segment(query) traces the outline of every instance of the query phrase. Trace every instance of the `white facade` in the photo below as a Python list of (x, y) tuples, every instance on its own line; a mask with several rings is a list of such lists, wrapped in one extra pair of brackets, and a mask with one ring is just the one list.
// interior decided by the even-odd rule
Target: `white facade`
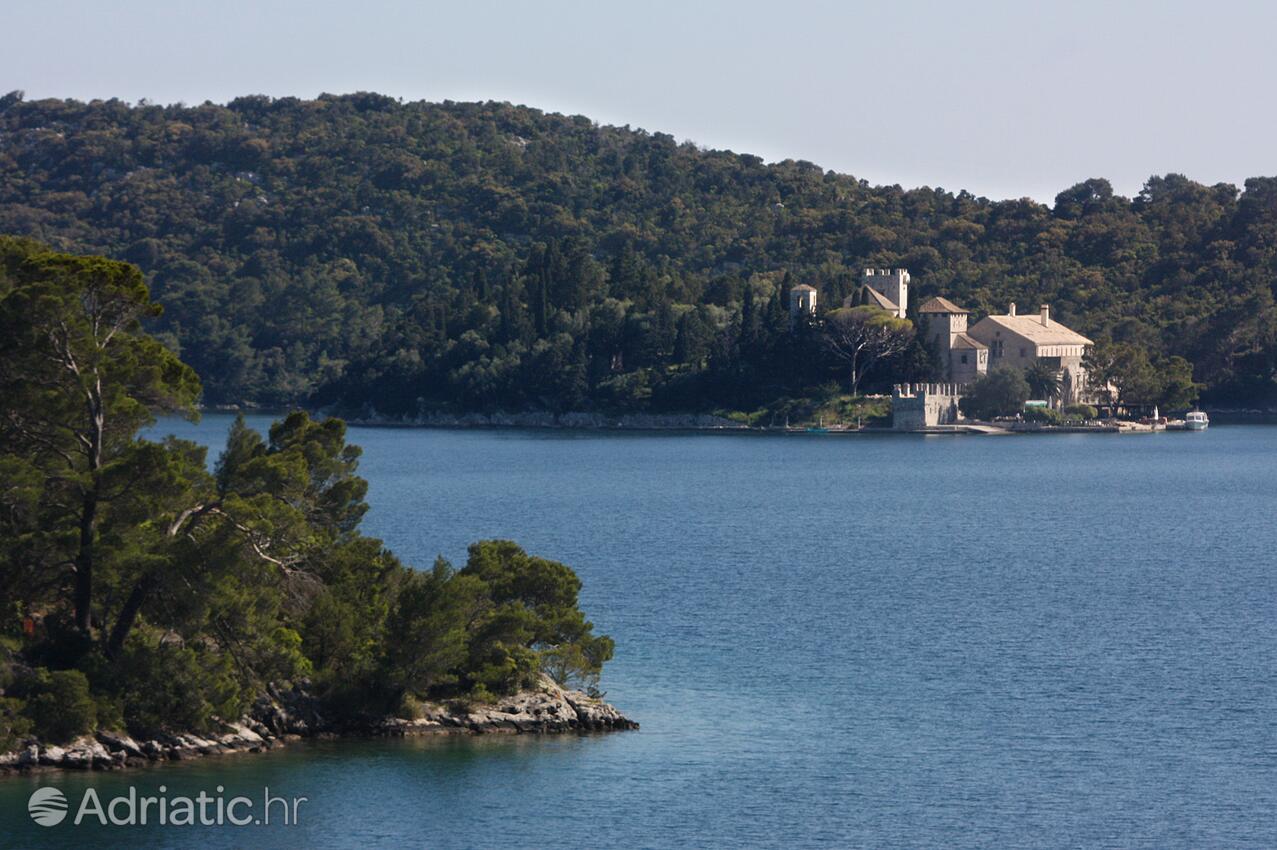
[(1006, 366), (1025, 369), (1042, 360), (1056, 371), (1061, 383), (1057, 406), (1090, 400), (1083, 359), (1093, 342), (1051, 318), (1049, 305), (1042, 305), (1036, 314), (1018, 314), (1015, 303), (1010, 303), (1007, 314), (987, 316), (970, 329), (970, 336), (989, 348), (989, 367)]
[(791, 320), (801, 315), (813, 316), (816, 312), (817, 304), (817, 290), (809, 285), (801, 284), (791, 288), (789, 294), (789, 307)]

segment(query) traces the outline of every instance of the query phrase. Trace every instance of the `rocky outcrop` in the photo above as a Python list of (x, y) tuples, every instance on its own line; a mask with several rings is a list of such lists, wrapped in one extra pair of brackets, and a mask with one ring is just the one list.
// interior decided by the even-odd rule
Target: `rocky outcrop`
[(44, 744), (34, 739), (28, 740), (22, 749), (0, 755), (0, 773), (46, 769), (107, 770), (150, 762), (175, 761), (217, 754), (237, 752), (259, 752), (276, 744), (278, 740), (263, 728), (264, 735), (244, 723), (227, 724), (225, 732), (208, 738), (195, 735), (160, 735), (153, 739), (138, 741), (123, 732), (100, 731), (93, 736), (83, 736), (63, 746)]
[(400, 736), (462, 732), (478, 734), (505, 733), (547, 733), (627, 730), (638, 728), (638, 724), (622, 715), (615, 707), (577, 691), (564, 690), (546, 677), (538, 689), (523, 692), (493, 705), (473, 706), (457, 703), (425, 703), (414, 719), (390, 718), (382, 720), (372, 731), (376, 734)]
[(150, 762), (177, 761), (207, 756), (269, 750), (292, 738), (315, 737), (401, 736), (439, 734), (539, 734), (639, 729), (639, 724), (625, 717), (615, 707), (581, 692), (563, 689), (545, 676), (539, 686), (491, 704), (475, 705), (457, 701), (422, 703), (414, 718), (371, 718), (355, 723), (337, 724), (325, 716), (320, 701), (309, 695), (302, 685), (259, 698), (249, 715), (239, 722), (228, 724), (216, 735), (163, 734), (141, 742), (122, 732), (102, 731), (58, 747), (30, 739), (18, 750), (0, 754), (0, 774), (50, 769), (111, 770)]

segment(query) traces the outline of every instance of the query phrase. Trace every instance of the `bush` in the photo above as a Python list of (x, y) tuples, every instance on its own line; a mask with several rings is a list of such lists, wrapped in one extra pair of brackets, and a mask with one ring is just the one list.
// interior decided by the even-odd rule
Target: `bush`
[(1066, 418), (1080, 420), (1093, 420), (1099, 417), (1098, 411), (1095, 407), (1085, 404), (1071, 404), (1064, 407), (1062, 412)]
[(93, 731), (97, 725), (97, 707), (90, 692), (88, 680), (79, 670), (62, 670), (50, 672), (41, 668), (30, 686), (31, 696), (27, 703), (26, 714), (32, 721), (35, 733), (43, 742), (62, 743)]
[(425, 712), (425, 705), (421, 700), (410, 694), (404, 694), (397, 708), (394, 713), (396, 717), (415, 720), (423, 717)]
[(1020, 413), (1030, 394), (1029, 387), (1020, 370), (1009, 367), (999, 367), (991, 371), (971, 384), (960, 401), (960, 407), (964, 416), (980, 420), (987, 420)]
[(162, 731), (192, 732), (210, 731), (217, 726), (216, 719), (236, 719), (242, 714), (246, 696), (229, 658), (211, 650), (196, 651), (188, 647), (169, 644), (152, 644), (140, 635), (128, 644), (117, 666), (117, 675), (112, 684), (121, 701), (124, 724), (130, 733), (146, 737)]
[(1023, 415), (1024, 421), (1053, 425), (1059, 424), (1062, 420), (1062, 416), (1060, 412), (1051, 408), (1039, 407), (1031, 407), (1024, 410)]
[(29, 735), (32, 729), (32, 724), (29, 718), (24, 714), (25, 703), (15, 698), (7, 697), (0, 697), (0, 752), (6, 752), (17, 748), (24, 738)]
[(541, 669), (562, 687), (583, 690), (593, 695), (598, 692), (600, 674), (604, 663), (611, 659), (614, 651), (614, 643), (610, 637), (598, 636), (549, 648), (541, 652)]

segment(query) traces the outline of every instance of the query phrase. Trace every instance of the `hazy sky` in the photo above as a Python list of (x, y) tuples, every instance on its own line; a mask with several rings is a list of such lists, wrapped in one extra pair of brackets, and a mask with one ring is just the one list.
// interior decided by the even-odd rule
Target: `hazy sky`
[(1220, 0), (945, 2), (664, 2), (449, 2), (178, 0), (7, 0), (2, 11), (4, 46), (0, 53), (0, 92), (22, 88), (29, 98), (72, 97), (195, 103), (253, 93), (302, 96), (372, 90), (410, 100), (504, 100), (672, 134), (705, 146), (755, 153), (769, 160), (800, 158), (877, 183), (937, 186), (1000, 198), (1028, 195), (1049, 202), (1059, 190), (1088, 177), (1108, 177), (1122, 194), (1135, 194), (1149, 174), (1177, 171), (1207, 183), (1277, 173), (1277, 48), (1277, 4)]

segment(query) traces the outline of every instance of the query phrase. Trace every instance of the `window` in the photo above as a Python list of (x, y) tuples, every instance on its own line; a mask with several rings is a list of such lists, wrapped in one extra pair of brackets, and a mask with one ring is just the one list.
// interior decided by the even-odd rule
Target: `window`
[(1019, 352), (1019, 356), (1022, 358), (1026, 357), (1026, 349), (1025, 347), (1021, 347)]
[(962, 354), (961, 357), (961, 363), (964, 364), (968, 363), (968, 355), (966, 354)]

